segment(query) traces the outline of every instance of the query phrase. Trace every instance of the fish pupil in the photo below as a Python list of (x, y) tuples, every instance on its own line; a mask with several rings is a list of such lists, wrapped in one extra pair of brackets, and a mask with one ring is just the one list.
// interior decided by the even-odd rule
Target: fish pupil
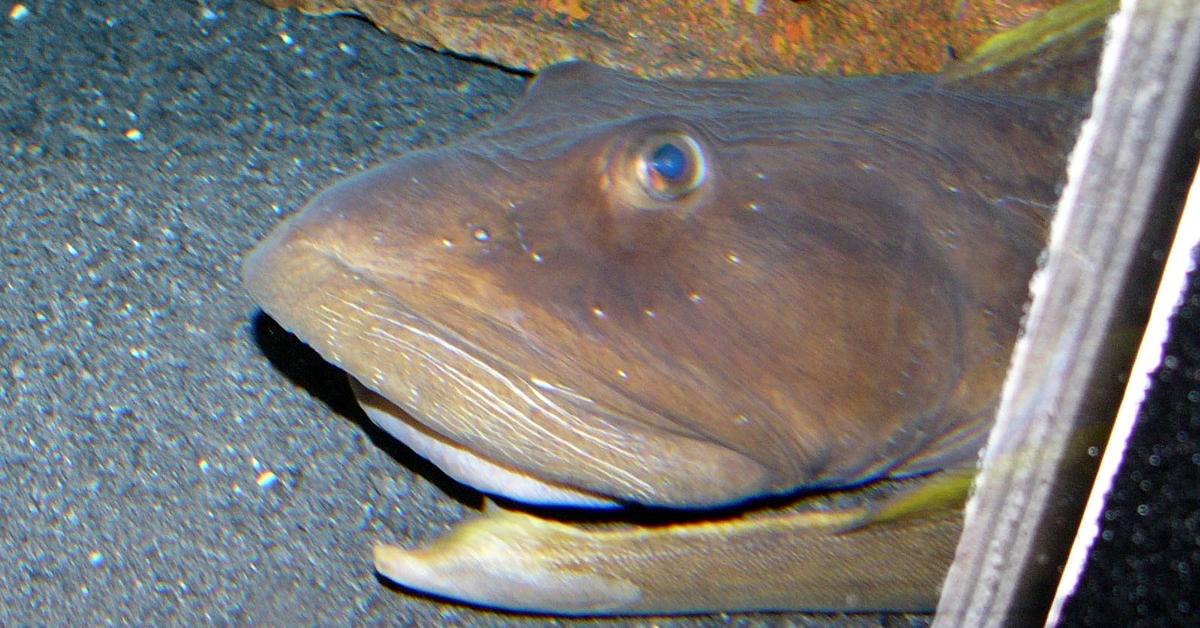
[(646, 137), (635, 149), (632, 162), (635, 166), (638, 180), (652, 202), (674, 202), (696, 190), (704, 182), (707, 170), (703, 150), (697, 141), (685, 133), (675, 132), (662, 132)]
[(687, 156), (684, 150), (674, 143), (666, 142), (657, 147), (651, 154), (650, 165), (656, 174), (669, 181), (678, 181), (687, 173)]

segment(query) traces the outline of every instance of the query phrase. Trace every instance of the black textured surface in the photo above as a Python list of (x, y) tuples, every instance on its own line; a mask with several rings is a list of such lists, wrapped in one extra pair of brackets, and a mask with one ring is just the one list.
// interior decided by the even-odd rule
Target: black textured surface
[(1200, 271), (1192, 270), (1181, 306), (1173, 316), (1162, 363), (1152, 377), (1153, 384), (1140, 410), (1125, 456), (1103, 511), (1100, 536), (1095, 540), (1075, 595), (1065, 605), (1060, 626), (1200, 626)]
[[(257, 313), (237, 278), (241, 254), (321, 186), (393, 155), (462, 135), (507, 109), (523, 89), (522, 77), (398, 44), (361, 20), (345, 17), (316, 19), (269, 10), (248, 0), (194, 2), (182, 0), (25, 0), (29, 14), (14, 20), (11, 2), (0, 4), (0, 445), (0, 625), (240, 625), (499, 625), (558, 622), (486, 612), (395, 593), (376, 581), (369, 546), (380, 539), (412, 544), (434, 537), (464, 513), (436, 476), (373, 432), (346, 398), (342, 377)], [(723, 616), (593, 622), (644, 625), (921, 625), (920, 617)], [(279, 481), (259, 486), (268, 471)]]

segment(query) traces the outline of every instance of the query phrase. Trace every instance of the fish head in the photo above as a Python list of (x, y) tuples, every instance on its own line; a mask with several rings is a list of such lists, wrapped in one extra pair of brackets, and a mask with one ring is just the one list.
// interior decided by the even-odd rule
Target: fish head
[[(984, 184), (971, 146), (946, 140), (924, 149), (917, 135), (952, 131), (906, 121), (897, 111), (914, 104), (912, 92), (898, 88), (891, 100), (845, 84), (760, 82), (752, 97), (734, 82), (651, 83), (580, 63), (547, 70), (534, 84), (524, 104), (490, 130), (451, 146), (416, 152), (334, 184), (273, 233), (245, 261), (244, 281), (265, 311), (354, 378), (367, 413), (407, 442), (430, 441), (445, 465), (475, 464), (453, 476), (492, 492), (528, 501), (585, 505), (635, 503), (679, 507), (710, 507), (784, 491), (859, 483), (889, 473), (916, 473), (961, 460), (982, 435), (1006, 363), (1034, 253), (1012, 253), (1008, 235), (977, 242), (976, 234), (999, 225), (996, 195), (963, 196)], [(1011, 257), (1016, 280), (995, 279), (993, 269)], [(1028, 248), (1038, 246), (1040, 232), (1029, 230)], [(778, 102), (784, 97), (797, 105), (781, 114)]]

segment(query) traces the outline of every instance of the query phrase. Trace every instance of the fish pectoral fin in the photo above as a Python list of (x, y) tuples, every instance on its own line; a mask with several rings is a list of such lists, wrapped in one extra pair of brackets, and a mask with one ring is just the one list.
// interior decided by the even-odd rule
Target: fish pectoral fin
[(378, 573), (405, 587), (478, 605), (511, 610), (576, 615), (701, 612), (723, 610), (871, 610), (926, 611), (934, 608), (944, 573), (952, 559), (961, 523), (961, 508), (956, 509), (942, 491), (920, 489), (881, 509), (861, 507), (840, 510), (772, 511), (727, 519), (652, 526), (565, 523), (490, 505), (483, 515), (461, 524), (425, 548), (409, 550), (383, 544), (374, 550)]
[(976, 473), (974, 469), (967, 468), (944, 471), (924, 479), (919, 484), (908, 490), (904, 490), (889, 498), (873, 505), (865, 510), (863, 516), (846, 528), (846, 532), (865, 526), (936, 513), (942, 511), (961, 513)]

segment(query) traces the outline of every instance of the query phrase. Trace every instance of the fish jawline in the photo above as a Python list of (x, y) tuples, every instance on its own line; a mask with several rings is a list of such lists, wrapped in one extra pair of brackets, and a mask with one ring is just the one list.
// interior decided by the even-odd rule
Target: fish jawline
[(368, 388), (351, 375), (350, 380), (353, 391), (361, 407), (375, 424), (418, 454), (432, 463), (448, 476), (479, 491), (530, 505), (541, 506), (604, 509), (621, 507), (621, 503), (605, 497), (559, 484), (550, 483), (490, 461), (434, 432), (413, 419), (399, 407), (381, 395)]

